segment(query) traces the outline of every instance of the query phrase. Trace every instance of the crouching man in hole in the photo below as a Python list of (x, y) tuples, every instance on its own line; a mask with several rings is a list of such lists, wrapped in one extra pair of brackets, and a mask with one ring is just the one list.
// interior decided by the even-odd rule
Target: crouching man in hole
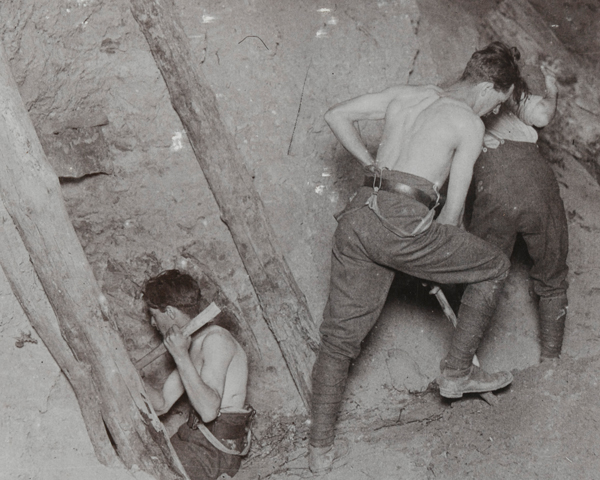
[(192, 408), (187, 423), (184, 416), (174, 424), (165, 423), (173, 446), (191, 480), (226, 479), (233, 477), (239, 469), (242, 457), (248, 453), (250, 436), (249, 423), (254, 411), (245, 404), (248, 373), (247, 358), (244, 350), (228, 330), (212, 323), (204, 327), (192, 338), (183, 336), (182, 330), (200, 311), (201, 290), (193, 277), (177, 270), (168, 270), (148, 280), (144, 286), (142, 294), (148, 310), (151, 323), (163, 336), (165, 346), (174, 359), (176, 367), (167, 377), (161, 389), (145, 384), (153, 407), (159, 416), (166, 414), (180, 397), (186, 392)]

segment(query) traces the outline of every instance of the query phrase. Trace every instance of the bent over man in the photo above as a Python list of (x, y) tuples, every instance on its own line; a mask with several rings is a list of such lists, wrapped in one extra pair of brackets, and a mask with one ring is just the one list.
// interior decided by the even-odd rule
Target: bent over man
[[(474, 366), (472, 360), (495, 309), (509, 266), (509, 260), (499, 249), (459, 228), (475, 161), (481, 151), (485, 127), (480, 117), (496, 109), (514, 93), (520, 96), (521, 80), (513, 50), (498, 41), (483, 49), (473, 54), (459, 82), (445, 89), (434, 86), (396, 86), (374, 94), (367, 94), (334, 106), (325, 114), (325, 119), (342, 145), (359, 160), (368, 172), (363, 185), (338, 219), (338, 226), (334, 236), (329, 297), (320, 329), (321, 345), (313, 370), (311, 425), (309, 441), (309, 467), (315, 474), (329, 471), (338, 453), (333, 447), (335, 425), (351, 361), (359, 355), (361, 342), (379, 318), (396, 270), (428, 281), (445, 284), (468, 283), (458, 315), (458, 325), (453, 334), (450, 350), (442, 362), (439, 383), (441, 395), (456, 399), (468, 392), (485, 392), (505, 387), (513, 380), (509, 371), (490, 374)], [(359, 120), (385, 119), (385, 124), (376, 160), (370, 155), (354, 123)], [(449, 179), (446, 203), (436, 221), (434, 217), (440, 188)]]
[(173, 446), (191, 480), (200, 480), (233, 477), (239, 469), (253, 411), (245, 406), (248, 371), (246, 354), (228, 330), (214, 324), (203, 327), (193, 339), (184, 336), (181, 331), (200, 311), (200, 289), (197, 283), (190, 275), (170, 269), (147, 281), (142, 293), (150, 315), (151, 323), (163, 335), (165, 346), (174, 359), (176, 367), (167, 378), (160, 390), (146, 384), (146, 389), (156, 413), (160, 416), (167, 413), (178, 399), (186, 392), (192, 408), (188, 421), (181, 425), (171, 440)]
[[(533, 263), (530, 273), (534, 295), (538, 300), (541, 352), (541, 360), (558, 358), (561, 352), (567, 311), (567, 276), (568, 232), (566, 216), (557, 181), (551, 168), (540, 152), (537, 144), (538, 134), (535, 128), (545, 127), (555, 115), (558, 91), (556, 79), (552, 71), (545, 67), (527, 67), (538, 75), (530, 76), (531, 95), (524, 95), (518, 103), (509, 100), (502, 106), (499, 115), (486, 117), (485, 148), (475, 165), (473, 178), (475, 189), (475, 199), (469, 231), (481, 238), (499, 247), (507, 256), (511, 255), (518, 232), (522, 235)], [(543, 73), (544, 79), (539, 81)]]

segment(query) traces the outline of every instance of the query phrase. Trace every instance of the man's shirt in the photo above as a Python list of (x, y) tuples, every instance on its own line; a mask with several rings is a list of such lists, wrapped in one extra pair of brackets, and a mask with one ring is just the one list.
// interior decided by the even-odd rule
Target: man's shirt
[[(535, 128), (531, 126), (533, 122), (532, 117), (533, 112), (538, 103), (544, 98), (540, 96), (531, 95), (523, 105), (519, 107), (516, 114), (511, 108), (502, 108), (499, 115), (485, 119), (486, 128), (486, 132), (501, 140), (508, 140), (520, 142), (536, 143), (538, 139), (538, 134)], [(490, 145), (486, 143), (486, 147), (493, 148), (497, 147)]]

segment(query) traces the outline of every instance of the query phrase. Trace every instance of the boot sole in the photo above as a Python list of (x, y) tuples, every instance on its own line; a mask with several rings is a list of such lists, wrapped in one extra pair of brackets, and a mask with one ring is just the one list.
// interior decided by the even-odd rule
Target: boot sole
[(446, 398), (454, 398), (452, 399), (460, 398), (467, 393), (482, 393), (491, 392), (505, 387), (512, 383), (513, 379), (511, 374), (506, 381), (497, 386), (485, 388), (483, 387), (479, 388), (473, 387), (468, 387), (463, 390), (459, 392), (452, 390), (448, 390), (440, 387), (440, 395)]

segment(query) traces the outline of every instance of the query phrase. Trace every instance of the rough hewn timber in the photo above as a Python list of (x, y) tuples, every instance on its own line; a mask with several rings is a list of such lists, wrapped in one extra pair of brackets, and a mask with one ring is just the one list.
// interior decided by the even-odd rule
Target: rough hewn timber
[(190, 52), (189, 42), (175, 14), (177, 10), (172, 0), (131, 0), (131, 10), (145, 37), (170, 93), (171, 101), (184, 126), (194, 152), (220, 209), (222, 219), (228, 227), (259, 299), (266, 322), (276, 338), (294, 382), (306, 406), (309, 407), (310, 375), (318, 342), (315, 325), (310, 315), (304, 295), (299, 289), (285, 260), (276, 247), (274, 234), (265, 214), (262, 202), (243, 163), (239, 158), (232, 137), (221, 120), (215, 96)]
[[(70, 381), (81, 405), (82, 414), (99, 460), (107, 465), (114, 464), (118, 458), (129, 468), (135, 466), (159, 479), (171, 480), (187, 478), (159, 420), (146, 399), (142, 383), (126, 352), (115, 325), (110, 319), (106, 300), (99, 288), (69, 218), (62, 198), (58, 179), (48, 163), (12, 76), (4, 52), (0, 46), (0, 198), (6, 211), (0, 211), (2, 250), (0, 261), (14, 293), (34, 327)], [(17, 251), (22, 245), (9, 234), (15, 227), (27, 251), (34, 271), (51, 306), (52, 313), (30, 290), (22, 266), (15, 261)], [(112, 452), (111, 437), (115, 444), (117, 456)]]
[(565, 154), (572, 156), (580, 162), (599, 183), (600, 180), (600, 71), (567, 50), (549, 26), (527, 0), (505, 0), (489, 13), (485, 19), (494, 39), (499, 39), (512, 46), (517, 46), (523, 54), (526, 63), (535, 64), (542, 60), (550, 61), (558, 73), (559, 93), (557, 112), (553, 121), (541, 131), (540, 138), (543, 149), (548, 156), (554, 160), (560, 160)]
[(98, 394), (90, 376), (90, 370), (75, 358), (68, 344), (61, 335), (56, 316), (46, 296), (32, 265), (28, 260), (28, 253), (3, 203), (0, 204), (0, 264), (16, 297), (33, 327), (42, 339), (55, 360), (74, 388), (87, 429), (98, 459), (104, 464), (114, 464), (117, 460), (115, 452), (107, 438), (97, 402)]

